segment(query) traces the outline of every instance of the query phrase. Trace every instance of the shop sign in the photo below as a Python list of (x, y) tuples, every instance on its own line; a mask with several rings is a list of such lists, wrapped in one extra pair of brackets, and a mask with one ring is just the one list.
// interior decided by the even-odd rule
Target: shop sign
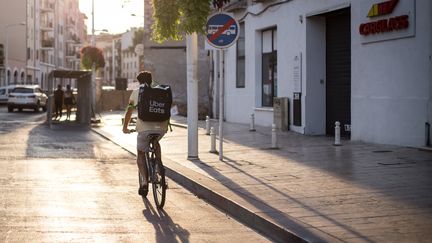
[(363, 21), (359, 24), (358, 31), (362, 39), (362, 43), (366, 43), (414, 36), (415, 22), (414, 9), (415, 0), (391, 0), (377, 3), (371, 0), (362, 2), (361, 13), (365, 16)]

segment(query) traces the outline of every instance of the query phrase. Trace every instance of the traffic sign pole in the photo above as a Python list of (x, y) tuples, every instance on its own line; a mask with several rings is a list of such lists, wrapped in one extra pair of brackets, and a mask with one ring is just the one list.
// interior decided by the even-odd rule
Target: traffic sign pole
[(223, 130), (223, 126), (224, 106), (224, 54), (225, 50), (221, 49), (219, 51), (219, 160), (223, 162), (223, 139), (224, 135)]
[(234, 44), (237, 40), (239, 36), (240, 29), (239, 28), (239, 23), (231, 15), (227, 13), (220, 12), (208, 17), (206, 28), (207, 30), (207, 43), (220, 50), (219, 51), (219, 160), (223, 162), (223, 139), (224, 135), (223, 131), (224, 107), (224, 55), (225, 49), (229, 47)]

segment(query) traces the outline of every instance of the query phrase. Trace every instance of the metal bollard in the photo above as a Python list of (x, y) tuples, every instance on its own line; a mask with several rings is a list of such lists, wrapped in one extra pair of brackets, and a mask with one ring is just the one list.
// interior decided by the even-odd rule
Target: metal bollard
[(276, 125), (274, 124), (272, 124), (271, 139), (271, 148), (275, 149), (275, 148), (279, 147), (277, 145), (277, 140)]
[(255, 122), (254, 115), (252, 112), (250, 119), (250, 127), (249, 131), (256, 131), (255, 128), (255, 123), (254, 125)]
[(206, 121), (205, 119), (206, 125), (206, 135), (210, 135), (210, 120), (209, 116), (206, 116)]
[(341, 145), (340, 136), (340, 123), (341, 122), (337, 121), (335, 123), (335, 139), (334, 146), (339, 146)]
[(210, 153), (214, 153), (218, 152), (216, 150), (216, 136), (214, 132), (214, 128), (212, 127), (211, 126), (210, 132), (211, 142), (211, 146)]

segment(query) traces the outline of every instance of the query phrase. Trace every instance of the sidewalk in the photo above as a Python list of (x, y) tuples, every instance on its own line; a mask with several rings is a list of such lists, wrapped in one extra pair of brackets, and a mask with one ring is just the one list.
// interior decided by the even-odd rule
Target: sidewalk
[[(173, 132), (168, 132), (161, 141), (164, 160), (169, 177), (244, 223), (278, 241), (343, 242), (432, 242), (432, 152), (403, 147), (371, 144), (349, 141), (342, 141), (343, 146), (332, 146), (333, 138), (300, 135), (292, 132), (277, 133), (279, 149), (270, 149), (271, 141), (270, 128), (257, 127), (257, 132), (250, 132), (248, 125), (224, 123), (224, 161), (220, 161), (217, 154), (210, 153), (210, 136), (205, 134), (204, 121), (199, 122), (199, 160), (187, 161), (187, 139), (186, 118), (174, 116), (172, 120), (176, 125)], [(121, 134), (121, 120), (122, 112), (110, 112), (102, 114), (102, 125), (92, 129), (135, 154), (136, 134)], [(218, 128), (217, 122), (212, 120), (212, 127)]]

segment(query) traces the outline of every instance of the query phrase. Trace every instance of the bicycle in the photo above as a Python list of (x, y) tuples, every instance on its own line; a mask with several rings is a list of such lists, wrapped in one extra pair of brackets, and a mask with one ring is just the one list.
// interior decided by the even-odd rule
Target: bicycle
[[(165, 168), (163, 165), (161, 158), (158, 157), (156, 153), (156, 147), (160, 146), (158, 139), (160, 135), (156, 133), (148, 135), (149, 141), (149, 151), (145, 153), (146, 163), (148, 174), (148, 179), (147, 184), (152, 184), (152, 188), (154, 200), (157, 208), (162, 209), (165, 203), (167, 185), (165, 177)], [(138, 170), (139, 187), (143, 186), (145, 181), (144, 177)], [(148, 194), (148, 190), (145, 194), (141, 195), (144, 200)], [(135, 132), (135, 130), (131, 130), (131, 132)]]

